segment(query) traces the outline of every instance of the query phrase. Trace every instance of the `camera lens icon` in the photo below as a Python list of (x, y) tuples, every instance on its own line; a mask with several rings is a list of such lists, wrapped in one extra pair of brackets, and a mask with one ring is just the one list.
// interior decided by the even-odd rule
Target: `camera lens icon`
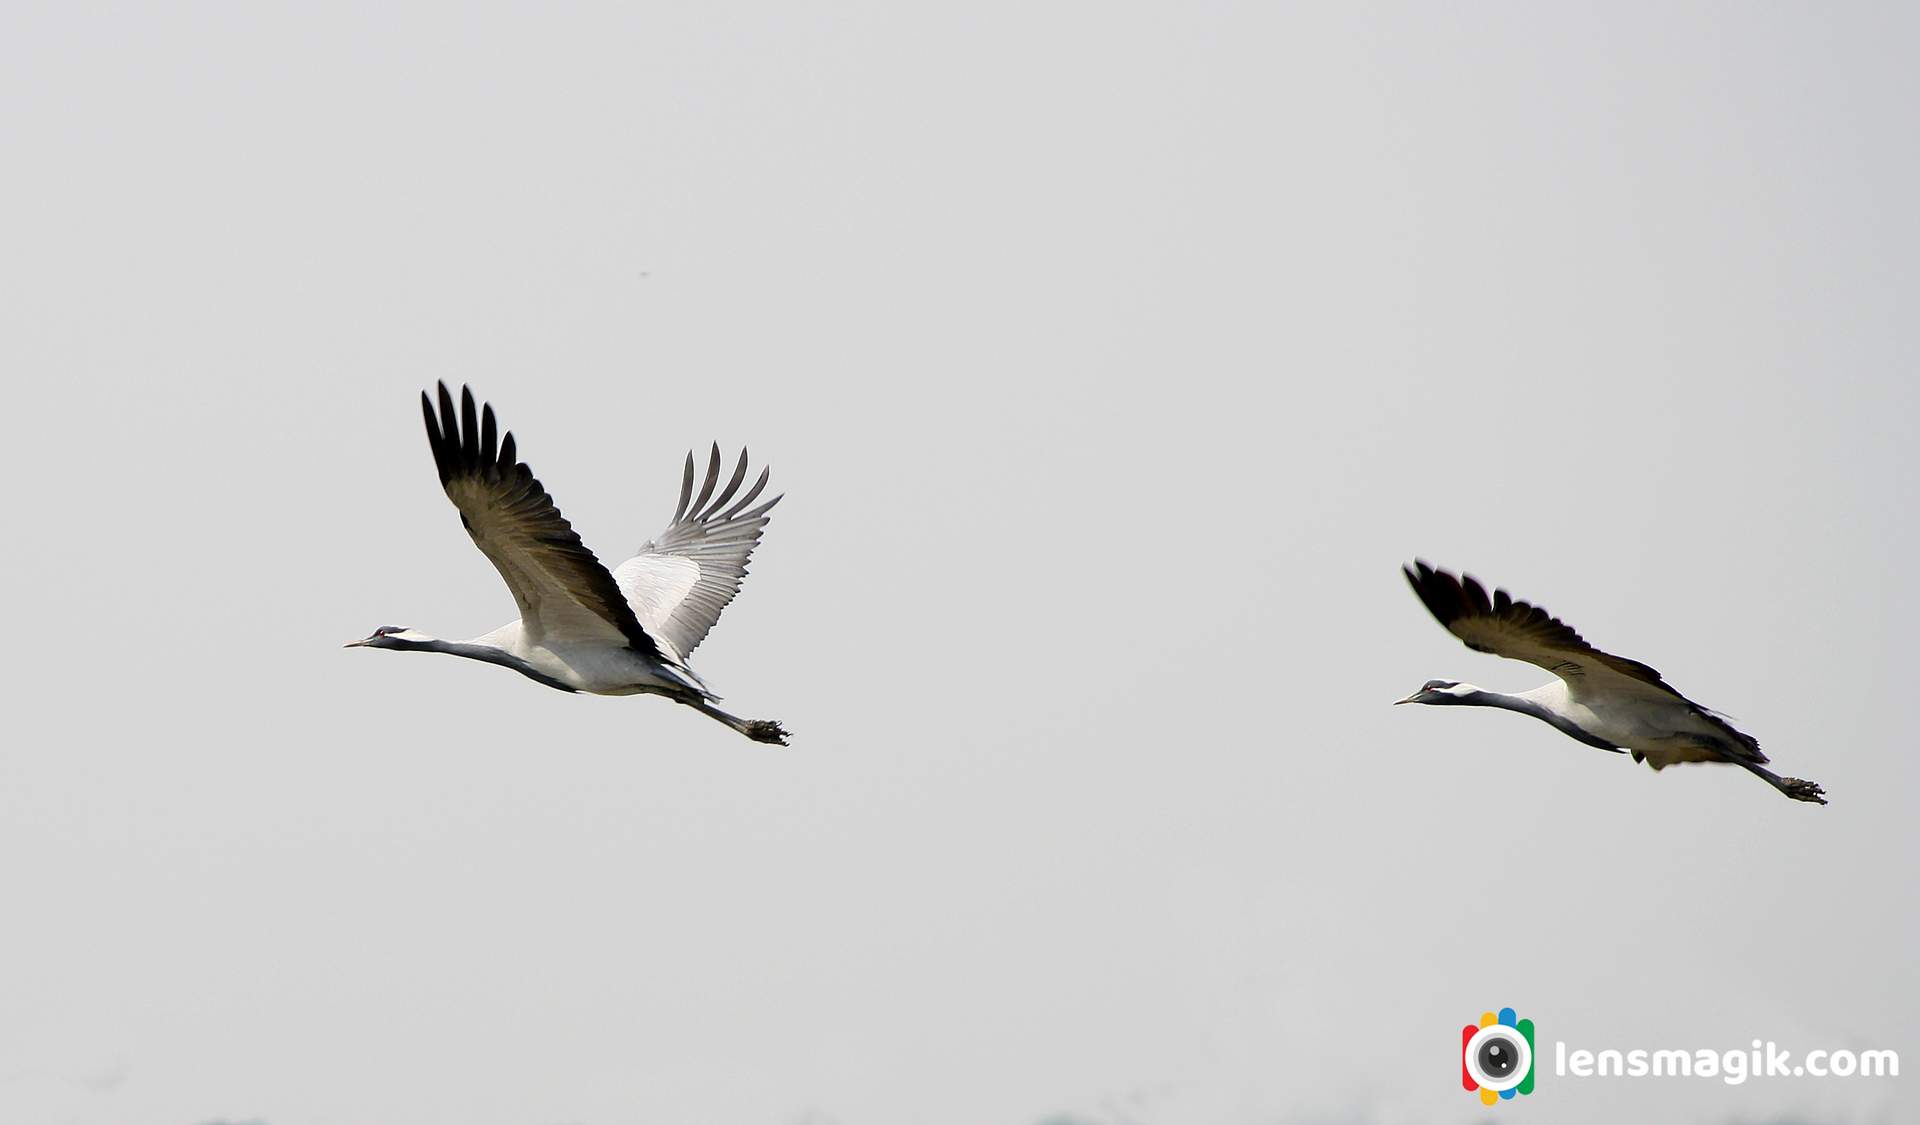
[(1485, 1012), (1479, 1022), (1462, 1028), (1462, 1084), (1464, 1089), (1478, 1092), (1483, 1103), (1491, 1106), (1501, 1099), (1510, 1099), (1517, 1094), (1531, 1094), (1534, 1087), (1533, 1053), (1534, 1029), (1532, 1020), (1518, 1020), (1512, 1008), (1504, 1008), (1499, 1013)]
[(1497, 1092), (1518, 1086), (1531, 1064), (1531, 1048), (1514, 1028), (1498, 1024), (1478, 1029), (1465, 1048), (1464, 1063), (1479, 1087)]

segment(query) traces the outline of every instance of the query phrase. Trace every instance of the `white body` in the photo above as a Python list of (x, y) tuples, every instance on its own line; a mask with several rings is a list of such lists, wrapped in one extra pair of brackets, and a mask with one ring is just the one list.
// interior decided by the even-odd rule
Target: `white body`
[(596, 641), (570, 641), (552, 638), (530, 640), (520, 621), (516, 620), (467, 643), (494, 647), (530, 666), (534, 670), (578, 692), (615, 696), (649, 693), (672, 694), (690, 691), (705, 695), (705, 689), (694, 677), (645, 658), (627, 648), (615, 648)]

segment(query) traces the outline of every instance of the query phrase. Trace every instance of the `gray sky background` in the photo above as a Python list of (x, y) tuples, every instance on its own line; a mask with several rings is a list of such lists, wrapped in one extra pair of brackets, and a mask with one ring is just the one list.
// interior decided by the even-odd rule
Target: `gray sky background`
[[(1912, 733), (1916, 291), (1915, 14), (1911, 7), (1060, 5), (7, 5), (0, 13), (0, 330), (11, 510), (6, 748), (0, 751), (0, 1120), (84, 1125), (526, 1123), (1285, 1125), (1484, 1120), (1457, 1082), (1458, 1027), (1508, 1004), (1572, 1047), (1891, 1047), (1920, 1068)], [(477, 386), (592, 547), (617, 561), (666, 521), (687, 447), (747, 442), (786, 492), (750, 578), (696, 663), (739, 712), (785, 720), (795, 745), (774, 752), (661, 701), (568, 697), (472, 662), (338, 649), (387, 622), (468, 637), (511, 617), (511, 602), (436, 487), (413, 396), (438, 377)], [(1831, 807), (1795, 805), (1731, 768), (1648, 772), (1512, 715), (1387, 706), (1434, 675), (1517, 691), (1543, 674), (1466, 651), (1432, 623), (1395, 571), (1416, 554), (1499, 582), (1740, 720), (1788, 772), (1825, 783)], [(1920, 1081), (1584, 1082), (1547, 1076), (1518, 1116), (1569, 1122), (1892, 1122)]]

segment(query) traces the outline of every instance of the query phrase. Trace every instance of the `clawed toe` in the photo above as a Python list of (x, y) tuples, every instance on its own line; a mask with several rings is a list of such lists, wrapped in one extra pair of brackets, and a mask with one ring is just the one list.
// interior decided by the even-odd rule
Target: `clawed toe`
[(742, 732), (755, 741), (763, 743), (784, 746), (788, 745), (788, 733), (779, 722), (768, 720), (749, 720)]
[(1827, 804), (1824, 794), (1824, 790), (1819, 784), (1795, 778), (1783, 778), (1783, 792), (1791, 798), (1812, 803)]

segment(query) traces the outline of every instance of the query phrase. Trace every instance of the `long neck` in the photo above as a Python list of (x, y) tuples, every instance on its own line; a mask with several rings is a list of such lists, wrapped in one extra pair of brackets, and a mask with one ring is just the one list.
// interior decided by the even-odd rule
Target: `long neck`
[(1495, 707), (1538, 716), (1546, 710), (1537, 703), (1520, 696), (1480, 689), (1471, 691), (1453, 696), (1461, 705)]
[(1617, 747), (1589, 733), (1565, 717), (1550, 709), (1537, 700), (1520, 695), (1512, 695), (1480, 689), (1454, 697), (1462, 704), (1501, 708), (1532, 716), (1546, 722), (1579, 741), (1601, 749), (1617, 751)]
[(422, 635), (418, 639), (393, 637), (383, 638), (387, 643), (381, 646), (400, 650), (444, 653), (507, 667), (547, 686), (571, 693), (577, 689), (539, 671), (523, 659), (493, 645), (472, 641), (462, 642), (445, 640)]

